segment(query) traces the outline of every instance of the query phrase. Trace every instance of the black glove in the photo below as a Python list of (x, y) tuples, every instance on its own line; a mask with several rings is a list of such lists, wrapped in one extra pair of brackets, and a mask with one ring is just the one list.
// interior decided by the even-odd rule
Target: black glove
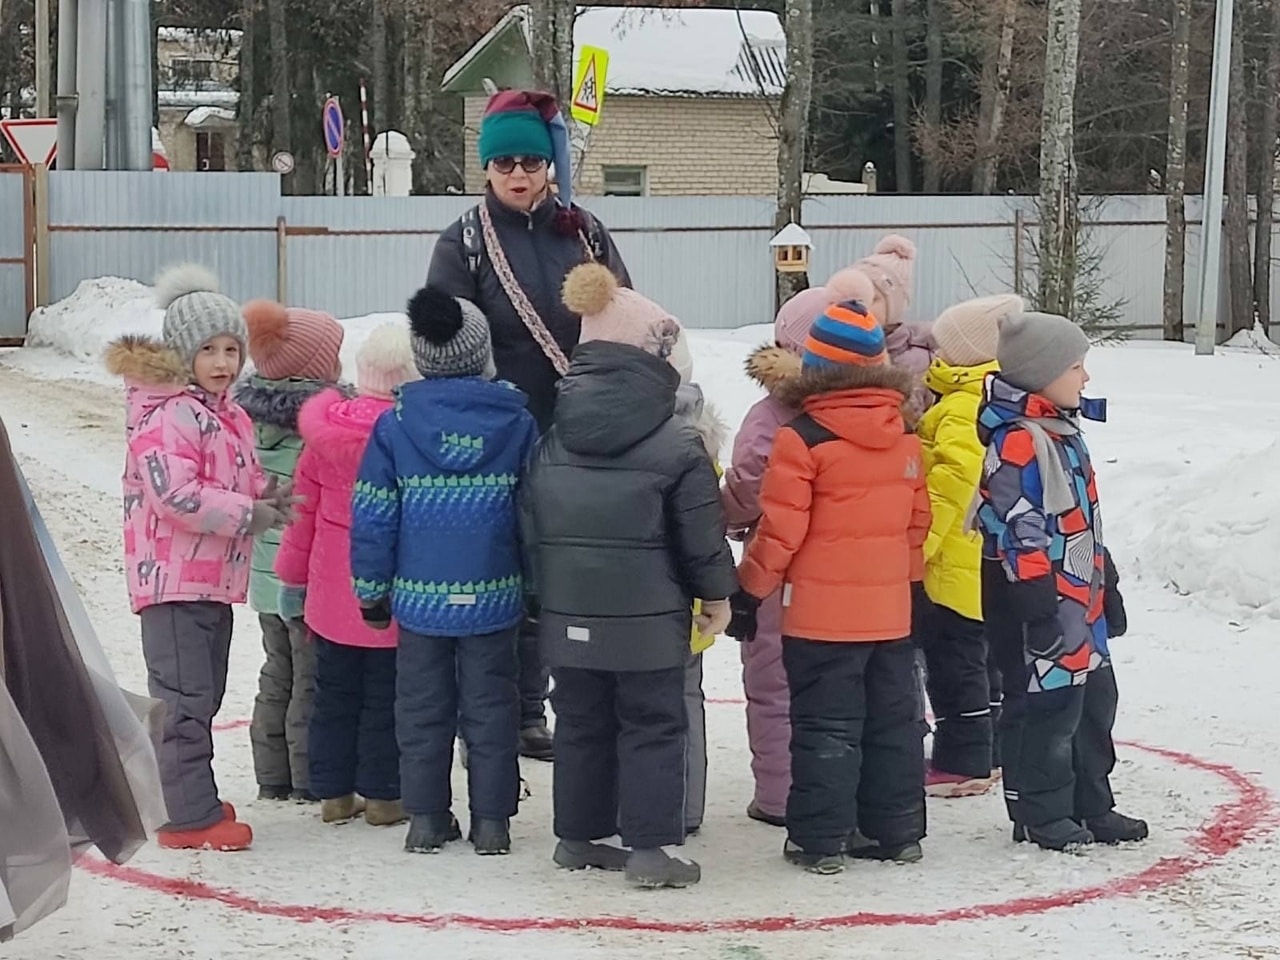
[(370, 602), (361, 602), (361, 612), (364, 622), (373, 629), (385, 630), (390, 628), (392, 620), (391, 604), (389, 598), (384, 597), (376, 601)]
[(741, 642), (750, 642), (755, 639), (757, 630), (757, 612), (762, 601), (740, 589), (730, 599), (731, 620), (726, 632), (728, 636)]
[(1056, 616), (1023, 623), (1024, 639), (1027, 652), (1034, 658), (1053, 661), (1065, 654), (1065, 648), (1062, 628)]
[(1118, 571), (1109, 551), (1104, 548), (1104, 585), (1103, 608), (1108, 628), (1108, 638), (1123, 637), (1127, 631), (1127, 616), (1122, 595), (1118, 588), (1119, 578)]

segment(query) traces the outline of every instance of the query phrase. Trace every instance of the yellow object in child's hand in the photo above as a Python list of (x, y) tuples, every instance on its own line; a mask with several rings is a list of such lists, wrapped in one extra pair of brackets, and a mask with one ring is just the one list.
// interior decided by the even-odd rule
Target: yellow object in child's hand
[(704, 635), (701, 628), (709, 623), (709, 619), (702, 612), (702, 601), (695, 598), (693, 605), (693, 612), (694, 616), (691, 643), (691, 650), (694, 655), (698, 655), (704, 652), (714, 644), (716, 638), (714, 634)]

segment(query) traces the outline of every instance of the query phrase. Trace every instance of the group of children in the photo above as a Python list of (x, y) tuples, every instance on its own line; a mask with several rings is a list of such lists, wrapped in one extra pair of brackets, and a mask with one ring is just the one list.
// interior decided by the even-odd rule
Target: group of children
[[(1101, 534), (1094, 477), (1078, 419), (1100, 414), (1082, 395), (1087, 338), (1069, 319), (1027, 312), (1016, 296), (981, 298), (944, 311), (932, 329), (906, 322), (914, 246), (891, 235), (868, 257), (782, 305), (772, 344), (751, 355), (747, 370), (769, 393), (746, 414), (721, 484), (722, 425), (700, 395), (680, 322), (595, 263), (569, 273), (563, 300), (581, 319), (581, 339), (561, 382), (552, 427), (542, 438), (519, 389), (496, 379), (487, 320), (475, 306), (427, 286), (409, 301), (409, 323), (382, 326), (360, 348), (354, 389), (340, 382), (343, 327), (328, 315), (257, 300), (240, 307), (200, 268), (176, 268), (156, 284), (165, 316), (161, 341), (127, 337), (109, 348), (108, 367), (126, 379), (125, 553), (132, 605), (140, 617), (151, 690), (168, 708), (160, 759), (170, 819), (158, 841), (169, 848), (245, 849), (253, 838), (213, 781), (211, 725), (225, 690), (233, 605), (248, 597), (259, 614), (266, 656), (251, 731), (261, 799), (319, 801), (325, 822), (409, 823), (405, 849), (431, 853), (462, 837), (449, 784), (456, 738), (466, 745), (470, 842), (479, 854), (506, 854), (520, 793), (516, 633), (527, 615), (537, 620), (556, 716), (553, 797), (557, 865), (622, 871), (638, 887), (686, 886), (700, 879), (699, 865), (669, 852), (701, 827), (707, 769), (700, 655), (721, 632), (741, 640), (755, 791), (747, 816), (786, 829), (785, 858), (816, 873), (839, 872), (848, 858), (915, 862), (925, 833), (925, 796), (982, 793), (1001, 777), (1015, 838), (1058, 850), (1146, 837), (1146, 824), (1115, 813), (1109, 787), (1116, 692), (1106, 641), (1124, 630), (1123, 606)], [(933, 759), (924, 759), (925, 684), (935, 714)], [(747, 543), (736, 571), (727, 537)]]

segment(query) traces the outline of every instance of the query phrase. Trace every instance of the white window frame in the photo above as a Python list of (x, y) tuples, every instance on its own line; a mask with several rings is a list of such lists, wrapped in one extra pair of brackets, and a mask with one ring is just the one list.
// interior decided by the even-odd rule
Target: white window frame
[[(648, 196), (648, 167), (640, 165), (607, 165), (602, 168), (602, 188), (605, 196), (633, 197), (641, 197)], [(628, 188), (615, 182), (611, 185), (611, 177), (635, 177), (637, 181), (636, 187)]]

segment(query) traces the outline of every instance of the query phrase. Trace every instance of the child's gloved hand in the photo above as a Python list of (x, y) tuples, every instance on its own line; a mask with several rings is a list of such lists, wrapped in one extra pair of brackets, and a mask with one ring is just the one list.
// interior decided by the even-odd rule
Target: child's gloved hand
[(731, 622), (732, 613), (730, 601), (726, 599), (707, 601), (701, 601), (701, 611), (695, 618), (695, 623), (700, 634), (705, 637), (714, 637), (724, 632)]
[(279, 592), (278, 601), (279, 614), (282, 619), (289, 620), (298, 620), (304, 617), (306, 591), (305, 587), (282, 585)]
[(1124, 636), (1127, 631), (1127, 617), (1123, 597), (1118, 588), (1119, 578), (1118, 571), (1109, 551), (1104, 548), (1104, 583), (1103, 610), (1107, 623), (1109, 639)]
[(373, 629), (385, 630), (390, 628), (392, 620), (391, 604), (389, 598), (384, 597), (376, 601), (361, 601), (361, 612), (364, 622)]
[(754, 640), (757, 632), (757, 615), (761, 600), (740, 589), (729, 601), (731, 614), (730, 621), (725, 632), (729, 636), (741, 642), (750, 642)]
[(277, 501), (273, 499), (254, 500), (248, 533), (254, 536), (258, 536), (270, 530), (282, 530), (293, 520), (292, 513), (281, 508)]

